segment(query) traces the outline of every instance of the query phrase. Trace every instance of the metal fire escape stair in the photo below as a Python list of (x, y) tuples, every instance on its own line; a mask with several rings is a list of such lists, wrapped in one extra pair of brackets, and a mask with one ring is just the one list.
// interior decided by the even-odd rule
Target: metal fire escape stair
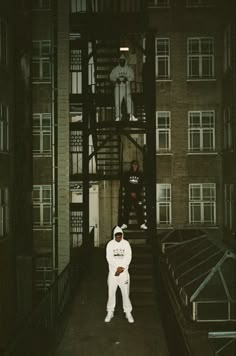
[(97, 171), (98, 175), (102, 176), (102, 178), (119, 178), (120, 173), (121, 151), (122, 153), (121, 146), (120, 137), (116, 133), (112, 134), (111, 132), (106, 130), (101, 129), (96, 131), (98, 132), (96, 137), (97, 141), (96, 153)]

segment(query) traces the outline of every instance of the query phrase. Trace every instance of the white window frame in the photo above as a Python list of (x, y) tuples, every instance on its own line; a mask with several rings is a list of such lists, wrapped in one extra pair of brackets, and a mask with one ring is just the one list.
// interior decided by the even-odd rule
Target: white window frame
[(234, 184), (225, 184), (224, 187), (224, 200), (225, 206), (224, 213), (224, 226), (231, 231), (233, 228), (233, 221), (234, 203)]
[(7, 237), (9, 233), (9, 191), (7, 187), (0, 187), (0, 239), (3, 239)]
[[(159, 153), (169, 153), (171, 150), (171, 115), (170, 111), (157, 111), (156, 114), (156, 152)], [(165, 136), (166, 146), (165, 148), (160, 148), (160, 138), (161, 134)], [(164, 123), (160, 123), (160, 119), (164, 119)]]
[[(189, 224), (194, 225), (216, 225), (216, 183), (194, 183), (189, 185)], [(211, 219), (207, 221), (205, 219), (205, 212), (207, 208), (211, 208)], [(200, 217), (198, 221), (194, 216), (194, 209), (199, 209), (198, 213)], [(209, 191), (209, 195), (207, 197), (204, 193), (205, 191)], [(199, 192), (199, 196), (196, 193), (194, 197), (194, 191)]]
[[(157, 201), (156, 205), (157, 209), (157, 224), (160, 225), (171, 225), (172, 221), (172, 213), (171, 194), (171, 184), (163, 183), (156, 185)], [(165, 221), (161, 221), (161, 210), (165, 208), (166, 219)], [(164, 195), (161, 194), (161, 191), (164, 192)]]
[[(5, 67), (7, 66), (8, 60), (8, 28), (7, 23), (4, 19), (0, 18), (0, 66)], [(5, 28), (5, 32), (4, 30)]]
[[(215, 110), (206, 110), (204, 111), (189, 111), (188, 114), (188, 149), (189, 153), (208, 153), (215, 152)], [(210, 147), (206, 148), (204, 146), (204, 139), (208, 133), (210, 138), (209, 141), (211, 143)], [(194, 136), (199, 136), (199, 147), (194, 147), (192, 142), (194, 141)], [(207, 126), (204, 119), (206, 119), (208, 114), (209, 118), (209, 125)], [(199, 124), (194, 122), (194, 118), (199, 119)]]
[[(33, 48), (37, 49), (38, 53), (33, 52), (32, 61), (32, 66), (36, 66), (38, 70), (38, 75), (32, 74), (32, 78), (33, 82), (51, 82), (51, 74), (52, 76), (51, 69), (51, 41), (49, 40), (40, 40), (36, 41), (33, 41)], [(48, 75), (44, 75), (44, 66), (47, 65), (49, 74)]]
[[(214, 38), (212, 37), (189, 37), (187, 40), (187, 73), (188, 79), (195, 80), (209, 80), (214, 79)], [(204, 66), (204, 63), (207, 61), (209, 65), (210, 63), (210, 69), (208, 74), (204, 74), (203, 70)], [(191, 64), (195, 63), (193, 62), (197, 63), (198, 67), (198, 72), (197, 74), (193, 74), (191, 68)], [(191, 50), (191, 45), (193, 45), (193, 43), (197, 44), (198, 50), (196, 51)], [(208, 43), (209, 50), (205, 52), (204, 51), (204, 43)]]
[(9, 111), (8, 106), (2, 103), (0, 103), (0, 153), (3, 152), (9, 152)]
[[(33, 138), (38, 138), (39, 136), (39, 149), (35, 149), (33, 146), (33, 155), (44, 155), (51, 156), (52, 152), (52, 145), (51, 147), (52, 139), (52, 131), (51, 122), (52, 116), (51, 118), (51, 113), (34, 113), (33, 116)], [(50, 143), (49, 145), (49, 149), (45, 149), (45, 138), (49, 138)], [(34, 122), (39, 122), (39, 124), (38, 124)]]
[(233, 149), (233, 131), (231, 115), (231, 107), (229, 106), (225, 108), (224, 109), (223, 113), (224, 123), (224, 149), (228, 151), (234, 150)]
[(169, 8), (170, 6), (170, 0), (148, 0), (148, 7), (151, 8)]
[(224, 72), (225, 72), (232, 68), (232, 64), (231, 60), (232, 46), (231, 38), (232, 34), (232, 26), (230, 25), (228, 25), (225, 30), (224, 33)]
[[(170, 78), (170, 39), (168, 38), (155, 37), (155, 47), (156, 59), (155, 63), (156, 69), (156, 80), (169, 80)], [(163, 62), (164, 62), (165, 70), (165, 74), (160, 74), (160, 63)], [(163, 52), (158, 52), (158, 43), (162, 43), (165, 48)]]
[[(33, 211), (35, 210), (39, 211), (39, 221), (36, 221), (33, 217), (33, 222), (34, 228), (47, 228), (52, 226), (52, 189), (51, 185), (34, 185), (33, 188)], [(49, 211), (49, 221), (45, 221), (45, 210)], [(45, 194), (45, 192), (47, 196), (45, 199)]]

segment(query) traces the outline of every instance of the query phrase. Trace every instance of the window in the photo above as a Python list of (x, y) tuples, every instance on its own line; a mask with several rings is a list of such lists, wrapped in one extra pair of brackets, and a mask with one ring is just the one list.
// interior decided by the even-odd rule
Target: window
[(7, 25), (6, 21), (0, 18), (0, 66), (6, 67), (7, 63)]
[(224, 149), (226, 150), (230, 150), (230, 152), (233, 148), (233, 144), (232, 131), (233, 131), (232, 126), (231, 112), (231, 108), (229, 107), (225, 108), (224, 109)]
[(49, 0), (33, 0), (33, 2), (32, 6), (33, 10), (39, 10), (37, 9), (47, 10), (51, 8), (51, 1)]
[(33, 47), (32, 68), (32, 77), (34, 81), (49, 81), (51, 78), (51, 42), (47, 40), (44, 40), (40, 41), (33, 41)]
[(72, 13), (81, 12), (86, 12), (87, 10), (87, 5), (86, 1), (88, 0), (71, 0), (71, 11)]
[(188, 79), (210, 79), (214, 77), (214, 42), (213, 38), (189, 38), (187, 46), (188, 58)]
[(231, 68), (231, 33), (231, 27), (230, 25), (225, 29), (224, 34), (224, 70), (225, 72), (229, 69)]
[(51, 114), (49, 113), (37, 113), (33, 114), (33, 154), (35, 154), (46, 155), (51, 154)]
[(49, 185), (35, 185), (33, 188), (33, 223), (35, 227), (47, 227), (51, 225), (52, 221), (51, 205), (52, 201), (51, 192), (51, 186)]
[(81, 211), (70, 211), (70, 228), (71, 246), (74, 247), (78, 247), (82, 245), (83, 239), (83, 212)]
[(215, 116), (214, 111), (193, 111), (189, 112), (188, 123), (188, 146), (189, 152), (215, 152)]
[(212, 224), (212, 225), (216, 223), (216, 185), (213, 183), (199, 183), (195, 184), (189, 184), (189, 223), (192, 224)]
[(80, 49), (73, 49), (73, 47), (70, 51), (70, 92), (73, 94), (81, 94), (82, 92), (82, 50)]
[(5, 105), (0, 103), (0, 152), (8, 152), (9, 150), (9, 131), (8, 112), (8, 107)]
[(149, 0), (148, 2), (148, 6), (151, 7), (164, 8), (168, 8), (169, 6), (169, 2), (171, 1), (167, 0)]
[(211, 6), (215, 5), (215, 0), (186, 0), (186, 6), (189, 7), (204, 7)]
[(157, 152), (161, 152), (162, 153), (166, 152), (170, 152), (171, 146), (171, 127), (170, 116), (170, 112), (166, 111), (160, 111), (156, 113), (156, 125), (157, 129), (156, 130), (156, 134)]
[(6, 188), (0, 187), (0, 239), (5, 238), (6, 238), (9, 232), (9, 211), (8, 192), (8, 188)]
[(170, 52), (169, 39), (167, 38), (156, 38), (156, 78), (159, 79), (168, 79), (170, 76)]
[(234, 191), (234, 185), (232, 184), (225, 184), (224, 187), (224, 192), (225, 208), (224, 214), (225, 212), (224, 220), (224, 224), (227, 229), (232, 230), (233, 226), (233, 216), (234, 198), (233, 199)]
[(163, 224), (167, 225), (171, 224), (171, 185), (169, 184), (157, 184), (157, 223), (159, 224)]

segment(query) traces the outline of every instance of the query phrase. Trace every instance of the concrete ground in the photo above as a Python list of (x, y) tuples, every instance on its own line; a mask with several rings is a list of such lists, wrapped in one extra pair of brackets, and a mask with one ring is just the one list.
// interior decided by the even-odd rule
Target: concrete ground
[[(114, 318), (109, 323), (105, 323), (107, 295), (107, 266), (105, 258), (105, 248), (95, 249), (90, 268), (85, 279), (80, 286), (73, 302), (69, 309), (63, 332), (56, 348), (54, 356), (169, 356), (165, 337), (162, 326), (158, 305), (145, 306), (139, 305), (133, 307), (133, 316), (135, 320), (134, 324), (129, 324), (126, 319), (122, 310), (121, 297), (119, 291), (117, 293), (117, 306)], [(132, 273), (131, 275), (131, 284), (132, 282)]]

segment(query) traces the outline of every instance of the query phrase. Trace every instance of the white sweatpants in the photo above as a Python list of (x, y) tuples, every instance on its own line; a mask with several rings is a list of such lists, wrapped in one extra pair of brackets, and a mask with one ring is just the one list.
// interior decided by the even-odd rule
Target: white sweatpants
[(130, 86), (131, 85), (122, 83), (120, 84), (116, 84), (115, 89), (115, 112), (116, 118), (119, 117), (121, 117), (121, 104), (124, 97), (127, 107), (127, 113), (128, 115), (133, 113), (132, 107), (133, 107), (132, 99), (131, 98), (131, 93)]
[(125, 313), (130, 312), (131, 312), (132, 308), (131, 302), (129, 297), (130, 285), (130, 277), (128, 272), (122, 272), (119, 276), (115, 276), (113, 273), (109, 272), (108, 277), (108, 294), (107, 311), (110, 312), (114, 312), (115, 307), (116, 303), (116, 295), (117, 287), (119, 286), (121, 291), (123, 304), (123, 309)]

